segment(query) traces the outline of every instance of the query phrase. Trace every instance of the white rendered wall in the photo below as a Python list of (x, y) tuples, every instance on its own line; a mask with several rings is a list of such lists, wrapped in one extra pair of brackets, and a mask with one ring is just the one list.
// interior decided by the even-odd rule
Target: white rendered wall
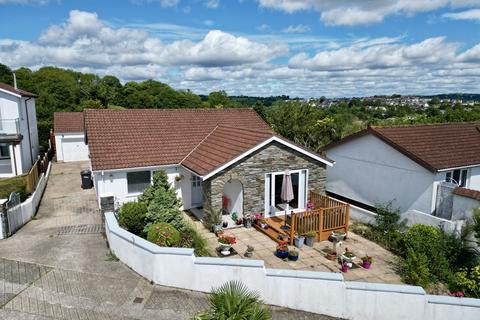
[(402, 154), (373, 135), (369, 134), (333, 148), (327, 151), (328, 156), (336, 161), (335, 166), (327, 168), (327, 190), (337, 194), (363, 203), (372, 206), (383, 204), (393, 201), (394, 207), (399, 207), (402, 212), (412, 209), (428, 213), (432, 213), (432, 199), (434, 195), (434, 174)]
[(64, 148), (64, 144), (71, 144), (72, 139), (79, 140), (84, 140), (84, 133), (66, 133), (62, 134), (55, 134), (55, 138), (56, 152), (57, 161), (84, 161), (89, 160), (89, 151), (88, 147), (85, 143), (81, 143), (81, 147), (79, 149), (75, 150), (74, 154), (64, 154), (67, 152), (71, 152), (71, 148)]
[(193, 249), (160, 247), (128, 232), (120, 228), (113, 213), (105, 213), (105, 229), (110, 249), (120, 260), (142, 276), (160, 285), (205, 292), (210, 292), (213, 287), (217, 287), (228, 281), (234, 280), (243, 282), (249, 289), (257, 291), (267, 304), (327, 315), (334, 317), (357, 320), (393, 319), (426, 320), (480, 319), (480, 300), (476, 299), (426, 295), (422, 288), (413, 286), (344, 281), (342, 274), (336, 273), (275, 269), (266, 269), (263, 260), (196, 257), (193, 253)]
[[(191, 208), (191, 173), (182, 167), (175, 165), (171, 166), (163, 167), (153, 167), (141, 169), (129, 169), (105, 171), (97, 171), (93, 172), (94, 184), (96, 191), (98, 203), (100, 203), (100, 197), (105, 194), (113, 194), (117, 203), (120, 204), (136, 200), (141, 193), (130, 194), (128, 193), (127, 172), (142, 171), (150, 171), (153, 179), (153, 173), (158, 170), (163, 170), (166, 172), (169, 181), (175, 189), (178, 197), (181, 199), (183, 204), (182, 209), (187, 209)], [(179, 175), (183, 176), (180, 181), (176, 181), (175, 177)]]
[(470, 168), (470, 177), (469, 179), (467, 188), (473, 189), (476, 190), (480, 190), (480, 166), (476, 166), (478, 167), (474, 167)]
[(230, 201), (227, 208), (230, 213), (236, 212), (239, 218), (243, 218), (243, 187), (240, 181), (235, 179), (230, 181), (226, 182), (223, 189), (223, 195), (227, 197)]

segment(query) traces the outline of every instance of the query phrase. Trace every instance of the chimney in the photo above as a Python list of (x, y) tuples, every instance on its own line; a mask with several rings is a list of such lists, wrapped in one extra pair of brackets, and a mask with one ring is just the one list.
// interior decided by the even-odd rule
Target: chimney
[(15, 89), (19, 89), (17, 87), (17, 81), (15, 72), (11, 72), (13, 73), (14, 87)]

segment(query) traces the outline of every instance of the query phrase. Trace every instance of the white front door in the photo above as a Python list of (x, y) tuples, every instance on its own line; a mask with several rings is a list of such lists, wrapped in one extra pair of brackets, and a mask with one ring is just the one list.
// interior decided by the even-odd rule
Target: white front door
[(202, 179), (196, 175), (192, 175), (191, 179), (192, 193), (192, 207), (201, 206), (203, 205), (202, 183)]
[[(281, 191), (284, 174), (284, 172), (275, 172), (266, 174), (265, 185), (265, 216), (271, 215), (270, 216), (285, 214), (286, 204), (281, 198)], [(291, 170), (290, 172), (291, 176), (294, 198), (293, 200), (289, 202), (289, 210), (300, 211), (305, 210), (307, 198), (308, 170)]]

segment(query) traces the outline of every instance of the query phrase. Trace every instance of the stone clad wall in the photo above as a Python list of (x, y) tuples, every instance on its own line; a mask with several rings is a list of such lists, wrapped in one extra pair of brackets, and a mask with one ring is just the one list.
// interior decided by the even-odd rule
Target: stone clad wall
[(257, 151), (228, 168), (220, 172), (208, 180), (203, 182), (204, 202), (205, 207), (211, 206), (215, 209), (220, 209), (222, 206), (222, 197), (224, 184), (231, 179), (237, 179), (243, 184), (243, 202), (244, 212), (253, 213), (264, 213), (264, 197), (265, 173), (283, 171), (287, 169), (291, 170), (308, 169), (308, 186), (309, 190), (313, 189), (323, 193), (325, 192), (326, 178), (326, 165), (310, 158), (277, 142), (273, 142)]

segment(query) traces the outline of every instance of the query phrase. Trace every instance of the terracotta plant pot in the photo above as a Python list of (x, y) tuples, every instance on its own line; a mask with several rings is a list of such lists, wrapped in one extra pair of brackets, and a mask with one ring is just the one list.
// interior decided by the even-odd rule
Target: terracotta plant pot
[(335, 261), (337, 258), (337, 254), (334, 252), (331, 252), (327, 253), (326, 257), (328, 260)]

